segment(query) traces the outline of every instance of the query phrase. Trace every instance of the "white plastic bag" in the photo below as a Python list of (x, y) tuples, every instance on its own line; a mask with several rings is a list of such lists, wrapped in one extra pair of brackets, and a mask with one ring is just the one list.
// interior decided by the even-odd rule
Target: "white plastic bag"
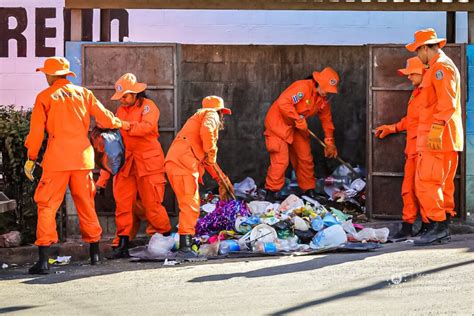
[(268, 206), (272, 205), (272, 203), (265, 201), (253, 201), (249, 203), (248, 202), (248, 206), (253, 215), (263, 215), (266, 213), (267, 209)]
[(239, 193), (249, 195), (253, 194), (256, 191), (257, 187), (255, 182), (252, 178), (248, 177), (242, 181), (234, 184), (234, 189), (236, 193)]
[(389, 233), (389, 229), (385, 227), (383, 228), (377, 229), (369, 228), (365, 228), (358, 232), (355, 238), (359, 241), (377, 241), (383, 243), (387, 241)]
[(329, 227), (317, 233), (317, 234), (310, 243), (310, 247), (314, 249), (321, 249), (334, 248), (339, 246), (347, 242), (347, 236), (342, 226), (338, 224)]
[(304, 203), (302, 199), (293, 194), (292, 194), (286, 198), (281, 204), (278, 210), (280, 212), (290, 212), (296, 209), (300, 208), (304, 206)]
[(155, 233), (151, 238), (147, 248), (147, 250), (151, 255), (156, 256), (166, 255), (173, 247), (175, 242), (173, 237), (171, 236), (166, 237), (161, 234), (157, 233)]

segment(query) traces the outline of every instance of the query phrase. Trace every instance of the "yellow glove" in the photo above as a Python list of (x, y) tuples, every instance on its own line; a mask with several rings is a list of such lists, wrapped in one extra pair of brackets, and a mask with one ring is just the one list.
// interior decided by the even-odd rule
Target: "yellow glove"
[(325, 137), (324, 142), (326, 145), (326, 146), (324, 150), (324, 154), (326, 158), (336, 158), (338, 154), (337, 149), (334, 142), (334, 138), (326, 138)]
[(28, 159), (25, 164), (24, 167), (24, 171), (26, 176), (30, 181), (34, 181), (33, 170), (34, 172), (35, 166), (35, 161), (31, 160)]
[(441, 150), (442, 148), (442, 138), (444, 129), (444, 125), (436, 124), (432, 124), (431, 127), (430, 131), (428, 135), (428, 146), (433, 150)]
[(381, 139), (382, 139), (391, 134), (397, 133), (396, 126), (397, 125), (393, 124), (391, 125), (384, 125), (377, 127), (375, 132), (375, 136)]
[(231, 200), (233, 194), (235, 197), (235, 193), (233, 185), (227, 176), (224, 175), (223, 177), (223, 181), (219, 181), (219, 195), (221, 200)]

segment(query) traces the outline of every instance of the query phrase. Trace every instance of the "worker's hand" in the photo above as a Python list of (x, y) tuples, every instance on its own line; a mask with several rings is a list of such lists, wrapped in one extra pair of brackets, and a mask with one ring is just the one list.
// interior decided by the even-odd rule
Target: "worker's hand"
[(442, 138), (444, 129), (444, 125), (436, 124), (432, 124), (431, 127), (430, 131), (428, 135), (428, 147), (433, 150), (441, 150), (442, 148)]
[(35, 168), (35, 162), (34, 160), (30, 160), (28, 159), (25, 164), (24, 167), (24, 172), (26, 176), (29, 180), (33, 182), (34, 180), (33, 172)]
[(129, 129), (130, 131), (130, 123), (127, 121), (122, 120), (121, 122), (122, 124), (121, 128), (124, 130), (128, 131)]
[(305, 118), (303, 117), (301, 117), (301, 119), (295, 122), (295, 127), (304, 135), (309, 137), (309, 134), (307, 122)]
[(391, 134), (397, 133), (396, 126), (395, 124), (390, 124), (392, 125), (384, 125), (377, 127), (375, 132), (375, 136), (381, 139), (382, 139)]
[(232, 199), (232, 195), (236, 196), (235, 195), (235, 193), (233, 185), (229, 179), (226, 175), (223, 175), (223, 180), (219, 180), (218, 185), (219, 183), (219, 193), (220, 199), (225, 201), (230, 200)]
[(324, 150), (324, 154), (326, 158), (336, 158), (338, 154), (336, 146), (334, 140), (334, 138), (330, 137), (324, 139), (324, 142), (326, 146)]
[(215, 154), (211, 154), (211, 156), (208, 152), (204, 158), (203, 162), (205, 165), (213, 167), (216, 163), (216, 156)]
[[(115, 129), (119, 129), (122, 128), (122, 122), (119, 118), (115, 118), (114, 120), (113, 127), (111, 128)], [(98, 127), (103, 128), (98, 122), (96, 122)]]
[(96, 185), (96, 195), (103, 196), (105, 195), (105, 187), (100, 186)]

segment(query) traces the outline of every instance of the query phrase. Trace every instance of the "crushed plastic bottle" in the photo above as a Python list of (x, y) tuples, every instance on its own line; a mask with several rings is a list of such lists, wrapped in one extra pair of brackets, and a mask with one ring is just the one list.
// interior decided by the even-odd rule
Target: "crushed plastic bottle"
[(232, 252), (237, 252), (241, 250), (239, 243), (235, 240), (224, 240), (220, 242), (219, 249), (219, 254), (224, 255), (225, 255)]
[(264, 253), (275, 253), (278, 251), (277, 244), (274, 242), (266, 242), (256, 241), (253, 247), (253, 252)]

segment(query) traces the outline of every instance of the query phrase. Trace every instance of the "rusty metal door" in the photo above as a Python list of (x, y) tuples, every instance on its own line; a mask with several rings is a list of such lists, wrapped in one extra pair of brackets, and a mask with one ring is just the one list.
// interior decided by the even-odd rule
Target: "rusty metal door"
[[(115, 113), (119, 103), (110, 99), (114, 92), (114, 83), (122, 75), (129, 72), (135, 74), (140, 82), (145, 82), (148, 86), (146, 92), (149, 98), (155, 102), (160, 110), (159, 129), (160, 136), (159, 140), (166, 154), (178, 129), (178, 113), (177, 109), (178, 95), (178, 68), (177, 55), (178, 45), (174, 44), (83, 44), (82, 49), (82, 82), (84, 86), (92, 90), (98, 99), (110, 110)], [(97, 209), (99, 214), (107, 215), (114, 211), (115, 206), (109, 192), (106, 200), (97, 200)], [(167, 184), (164, 202), (165, 206), (169, 213), (175, 214), (174, 196), (171, 189)]]
[[(404, 68), (407, 59), (414, 56), (408, 52), (403, 45), (369, 45), (368, 85), (367, 138), (368, 187), (367, 208), (369, 217), (385, 219), (401, 219), (402, 209), (401, 188), (404, 172), (404, 152), (406, 133), (400, 133), (390, 136), (382, 140), (374, 137), (374, 130), (379, 125), (396, 123), (406, 114), (407, 104), (413, 88), (408, 79), (397, 74), (397, 69)], [(450, 44), (443, 49), (453, 60), (461, 73), (463, 120), (465, 126), (466, 61), (464, 45)], [(456, 188), (455, 195), (457, 215), (463, 218), (465, 214), (465, 154), (462, 152), (455, 182)]]

